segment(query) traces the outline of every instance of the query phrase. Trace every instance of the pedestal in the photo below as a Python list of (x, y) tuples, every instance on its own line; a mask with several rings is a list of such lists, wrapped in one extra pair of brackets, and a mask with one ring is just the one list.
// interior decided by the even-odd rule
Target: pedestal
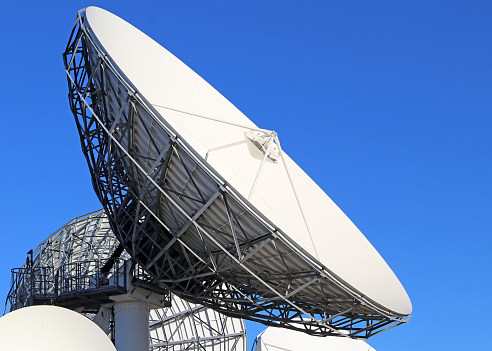
[(137, 301), (127, 302), (121, 302), (115, 301), (114, 307), (115, 329), (115, 346), (118, 351), (149, 351), (149, 303)]

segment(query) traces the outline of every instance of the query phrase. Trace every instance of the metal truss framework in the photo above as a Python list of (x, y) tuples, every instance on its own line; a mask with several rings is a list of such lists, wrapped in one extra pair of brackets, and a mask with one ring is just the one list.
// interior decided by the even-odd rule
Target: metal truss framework
[(53, 304), (73, 309), (83, 307), (86, 313), (97, 312), (102, 304), (110, 302), (109, 296), (126, 293), (128, 284), (127, 277), (131, 267), (125, 260), (112, 256), (119, 244), (112, 234), (110, 227), (103, 211), (99, 211), (75, 218), (55, 232), (30, 253), (23, 267), (12, 269), (12, 283), (7, 299), (11, 311), (27, 306), (43, 304)]
[(200, 305), (193, 304), (173, 296), (170, 308), (153, 310), (150, 313), (150, 321), (149, 326), (150, 332), (151, 350), (156, 351), (201, 350), (211, 350), (218, 351), (233, 350), (242, 351), (246, 350), (247, 345), (246, 340), (246, 331), (243, 320), (235, 318), (228, 317), (213, 310)]
[[(52, 304), (78, 310), (90, 318), (94, 318), (102, 306), (107, 307), (110, 302), (109, 295), (126, 293), (126, 287), (132, 283), (125, 278), (131, 265), (131, 257), (121, 247), (111, 231), (106, 214), (101, 210), (74, 219), (58, 230), (45, 240), (30, 254), (24, 266), (13, 270), (13, 280), (8, 299), (11, 311), (27, 306), (42, 304)], [(185, 350), (244, 351), (246, 347), (246, 332), (243, 320), (226, 316), (206, 307), (192, 304), (175, 296), (169, 296), (169, 307), (152, 309), (149, 316), (150, 350), (158, 351), (171, 350)], [(145, 275), (137, 267), (133, 269), (132, 277), (142, 282)]]
[(226, 314), (259, 322), (303, 331), (315, 335), (331, 335), (366, 338), (407, 321), (408, 317), (395, 315), (363, 296), (323, 266), (265, 218), (218, 174), (166, 123), (155, 109), (134, 87), (97, 42), (85, 20), (84, 13), (80, 12), (63, 57), (68, 80), (70, 104), (80, 136), (82, 149), (90, 170), (94, 189), (107, 214), (116, 237), (136, 262), (161, 284), (188, 301), (205, 305)]

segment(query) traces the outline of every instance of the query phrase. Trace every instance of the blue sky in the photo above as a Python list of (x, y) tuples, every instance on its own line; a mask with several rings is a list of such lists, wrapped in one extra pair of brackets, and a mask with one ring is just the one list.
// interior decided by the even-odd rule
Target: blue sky
[[(487, 302), (491, 290), (492, 202), (492, 137), (492, 44), (492, 2), (485, 1), (167, 1), (74, 1), (8, 1), (0, 13), (0, 115), (0, 175), (3, 197), (0, 207), (2, 244), (0, 258), (0, 298), (6, 297), (10, 280), (10, 268), (22, 265), (29, 250), (70, 219), (101, 207), (94, 194), (67, 99), (67, 85), (61, 56), (79, 9), (93, 4), (113, 12), (154, 38), (207, 80), (260, 127), (277, 131), (282, 141), (282, 147), (319, 184), (363, 232), (397, 274), (412, 300), (414, 311), (410, 322), (372, 338), (367, 342), (377, 350), (486, 349), (489, 342), (483, 332), (490, 329), (491, 304)], [(251, 340), (264, 327), (247, 323)]]

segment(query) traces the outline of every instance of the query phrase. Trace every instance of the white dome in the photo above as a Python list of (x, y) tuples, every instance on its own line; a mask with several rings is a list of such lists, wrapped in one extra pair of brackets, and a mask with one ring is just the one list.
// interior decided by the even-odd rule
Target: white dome
[(117, 351), (106, 334), (93, 322), (79, 313), (64, 308), (52, 306), (32, 306), (19, 309), (0, 318), (0, 350), (17, 351), (43, 350), (58, 351)]
[(300, 332), (282, 328), (269, 327), (257, 337), (255, 351), (322, 351), (326, 350), (347, 351), (376, 351), (365, 342), (361, 340), (356, 340), (346, 337), (325, 337), (313, 336)]

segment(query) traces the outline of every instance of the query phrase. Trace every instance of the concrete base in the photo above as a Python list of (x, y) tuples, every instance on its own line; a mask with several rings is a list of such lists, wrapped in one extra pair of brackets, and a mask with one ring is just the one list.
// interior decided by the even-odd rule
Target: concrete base
[(149, 351), (149, 304), (145, 302), (135, 301), (115, 301), (114, 307), (115, 329), (115, 344), (117, 351)]

